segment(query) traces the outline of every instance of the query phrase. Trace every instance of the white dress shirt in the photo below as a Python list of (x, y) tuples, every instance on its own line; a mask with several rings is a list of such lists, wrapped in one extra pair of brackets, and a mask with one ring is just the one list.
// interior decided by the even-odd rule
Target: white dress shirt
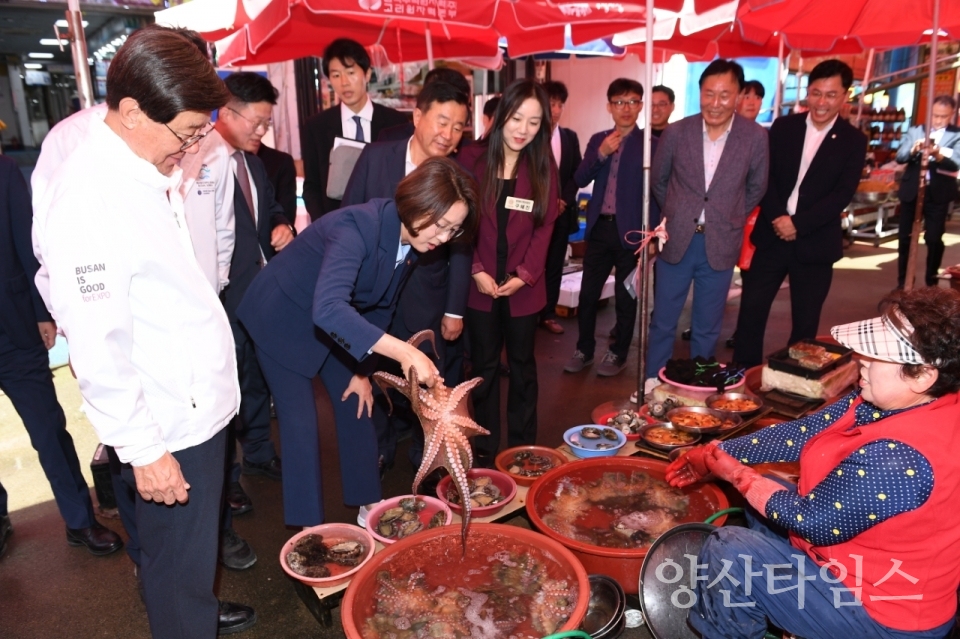
[[(731, 129), (734, 117), (732, 117), (723, 133), (715, 140), (711, 140), (708, 132), (706, 122), (703, 122), (703, 145), (705, 190), (709, 190), (711, 184)], [(699, 216), (698, 223), (703, 224), (705, 221), (705, 207)]]
[(818, 129), (812, 122), (808, 113), (806, 120), (806, 128), (800, 165), (796, 184), (789, 197), (786, 206), (787, 211), (790, 216), (795, 215), (799, 197), (799, 189), (811, 164), (827, 134), (833, 127), (838, 116), (834, 117), (829, 124), (822, 129)]
[(551, 136), (551, 146), (556, 164), (559, 168), (561, 161), (562, 147), (560, 133), (560, 126), (555, 126)]
[(222, 429), (238, 411), (240, 395), (232, 333), (224, 309), (196, 261), (186, 222), (179, 208), (172, 206), (167, 194), (179, 186), (180, 168), (168, 177), (159, 173), (154, 165), (136, 155), (104, 122), (93, 122), (81, 143), (53, 175), (34, 212), (33, 247), (47, 275), (38, 274), (36, 285), (67, 339), (86, 414), (102, 442), (115, 447), (121, 461), (138, 466), (153, 463), (167, 451), (174, 452), (205, 443)]
[(372, 131), (373, 103), (369, 95), (364, 106), (359, 113), (355, 113), (343, 103), (340, 104), (342, 128), (343, 133), (342, 137), (346, 139), (354, 140), (356, 131), (356, 123), (353, 119), (354, 116), (360, 116), (365, 143), (372, 142)]

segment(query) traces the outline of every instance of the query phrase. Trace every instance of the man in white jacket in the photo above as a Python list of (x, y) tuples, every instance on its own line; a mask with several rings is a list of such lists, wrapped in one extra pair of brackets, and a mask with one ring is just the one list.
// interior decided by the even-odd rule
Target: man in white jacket
[(108, 111), (103, 122), (93, 121), (81, 145), (54, 173), (35, 210), (34, 247), (44, 269), (37, 279), (38, 288), (67, 338), (86, 413), (102, 442), (114, 447), (121, 461), (132, 465), (123, 476), (140, 494), (135, 517), (142, 550), (140, 570), (153, 637), (213, 637), (218, 631), (218, 602), (213, 592), (227, 422), (238, 412), (239, 394), (233, 341), (224, 309), (196, 261), (180, 199), (167, 196), (180, 182), (179, 160), (208, 132), (210, 112), (226, 103), (229, 95), (208, 61), (179, 34), (147, 28), (133, 34), (119, 50), (108, 71)]

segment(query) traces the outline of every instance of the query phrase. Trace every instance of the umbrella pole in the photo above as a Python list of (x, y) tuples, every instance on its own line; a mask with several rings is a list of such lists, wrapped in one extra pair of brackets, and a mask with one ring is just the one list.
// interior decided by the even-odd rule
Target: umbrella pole
[[(79, 0), (68, 0), (68, 8), (66, 15), (69, 32), (69, 39), (81, 109), (89, 108), (94, 105), (93, 91), (87, 48), (80, 7)], [(59, 32), (55, 31), (59, 40)]]
[(862, 89), (859, 97), (857, 114), (855, 125), (858, 129), (861, 122), (864, 100), (871, 77), (871, 76), (875, 53), (875, 49), (869, 49), (865, 72), (862, 84)]
[(432, 36), (430, 27), (429, 23), (425, 23), (425, 32), (426, 46), (428, 62), (428, 70), (434, 70), (434, 60), (432, 42)]
[(916, 208), (911, 233), (910, 244), (904, 286), (904, 290), (912, 290), (914, 286), (919, 238), (922, 222), (930, 149), (930, 135), (932, 131), (932, 117), (933, 103), (935, 96), (935, 82), (938, 51), (938, 43), (940, 0), (933, 0), (933, 25), (929, 56), (929, 68), (927, 82), (926, 135), (922, 144), (920, 172)]
[(783, 94), (783, 90), (787, 75), (784, 71), (784, 39), (782, 34), (779, 35), (778, 58), (778, 80), (775, 89), (774, 103), (773, 110), (774, 110), (773, 117), (774, 120), (780, 117), (782, 108)]
[[(646, 358), (648, 349), (649, 329), (648, 281), (649, 277), (648, 256), (648, 242), (641, 249), (638, 266), (639, 284), (637, 288), (639, 328), (639, 343), (637, 393), (638, 405), (643, 403), (645, 381), (647, 377)], [(649, 116), (645, 117), (643, 159), (642, 230), (649, 231), (650, 219), (650, 194), (651, 154), (651, 128)], [(653, 85), (653, 78), (654, 0), (646, 0), (646, 13), (645, 68), (646, 90), (648, 94)]]

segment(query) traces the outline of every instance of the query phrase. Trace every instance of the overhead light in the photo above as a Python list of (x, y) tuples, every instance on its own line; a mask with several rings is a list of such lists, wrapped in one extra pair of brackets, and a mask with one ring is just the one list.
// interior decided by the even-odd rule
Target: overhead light
[(22, 65), (26, 69), (32, 69), (34, 70), (43, 68), (43, 65), (38, 63), (26, 63)]
[(40, 39), (40, 44), (46, 46), (50, 46), (69, 45), (70, 41), (66, 39), (46, 38)]
[(32, 52), (28, 53), (28, 57), (34, 59), (50, 59), (54, 58), (54, 54), (50, 53), (40, 53)]
[[(66, 20), (60, 19), (55, 22), (55, 25), (60, 28), (68, 28), (69, 26)], [(82, 25), (85, 29), (89, 25), (89, 21), (82, 21)]]

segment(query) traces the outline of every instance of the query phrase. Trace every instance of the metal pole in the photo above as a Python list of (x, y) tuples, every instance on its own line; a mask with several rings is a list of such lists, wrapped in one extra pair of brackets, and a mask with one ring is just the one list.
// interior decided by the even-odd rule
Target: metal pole
[(857, 115), (855, 125), (858, 129), (860, 126), (863, 108), (864, 100), (871, 77), (875, 53), (875, 49), (871, 48), (868, 53), (868, 55), (865, 72), (862, 84), (862, 89), (859, 97)]
[(904, 290), (912, 290), (915, 278), (919, 236), (922, 222), (930, 149), (930, 135), (932, 131), (932, 117), (933, 101), (935, 97), (935, 81), (938, 51), (938, 43), (940, 0), (933, 0), (933, 26), (929, 56), (929, 76), (928, 74), (926, 121), (927, 133), (922, 144), (919, 183), (915, 214), (911, 232), (910, 244), (904, 286)]
[(81, 110), (94, 105), (92, 80), (89, 66), (87, 49), (80, 8), (78, 0), (68, 0), (68, 9), (65, 14), (70, 34), (70, 43)]
[(427, 23), (425, 25), (425, 32), (426, 44), (428, 63), (428, 70), (434, 70), (434, 62), (432, 42), (432, 36), (429, 22)]
[(792, 109), (793, 113), (799, 113), (801, 98), (800, 99), (801, 91), (800, 93), (803, 70), (803, 57), (801, 52), (798, 56), (798, 67), (796, 75), (796, 81), (797, 85), (796, 90), (796, 98)]
[[(637, 290), (638, 301), (639, 339), (637, 393), (638, 405), (643, 403), (645, 381), (647, 377), (646, 366), (646, 357), (648, 349), (649, 330), (648, 277), (648, 242), (641, 251), (638, 265), (639, 283)], [(642, 231), (649, 231), (650, 217), (650, 197), (651, 147), (652, 131), (648, 117), (645, 117), (643, 159)], [(646, 0), (645, 78), (646, 84), (645, 89), (648, 95), (653, 83), (654, 0)]]
[(787, 75), (784, 71), (784, 38), (781, 33), (779, 37), (778, 56), (778, 77), (775, 92), (773, 110), (773, 120), (779, 118), (781, 114), (783, 97), (783, 89)]

